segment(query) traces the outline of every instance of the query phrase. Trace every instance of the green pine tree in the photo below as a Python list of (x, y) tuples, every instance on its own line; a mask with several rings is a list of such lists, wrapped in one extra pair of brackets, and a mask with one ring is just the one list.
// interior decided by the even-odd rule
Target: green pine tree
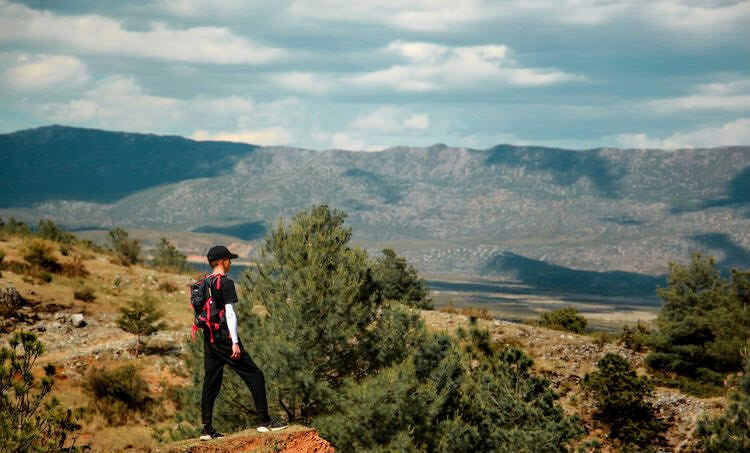
[(162, 312), (158, 310), (155, 299), (148, 295), (144, 295), (132, 300), (126, 305), (120, 308), (120, 315), (116, 321), (118, 327), (129, 333), (136, 335), (137, 339), (135, 355), (138, 357), (140, 349), (142, 336), (149, 336), (156, 332), (165, 328), (165, 323), (160, 321), (163, 316)]
[(186, 255), (182, 254), (174, 245), (169, 242), (166, 238), (162, 237), (154, 250), (153, 264), (156, 268), (181, 272), (186, 272), (192, 270), (186, 259)]
[(689, 265), (670, 263), (667, 286), (657, 291), (664, 304), (657, 320), (657, 329), (652, 335), (650, 341), (652, 352), (647, 358), (646, 363), (651, 369), (677, 373), (699, 382), (719, 387), (723, 385), (723, 375), (728, 372), (740, 371), (742, 367), (741, 349), (750, 338), (750, 271), (733, 270), (729, 279), (723, 278), (716, 266), (716, 260), (712, 257), (704, 258), (699, 254), (694, 254)]
[(433, 301), (427, 297), (429, 292), (425, 281), (419, 277), (415, 268), (407, 263), (403, 257), (398, 256), (393, 249), (385, 248), (382, 252), (382, 256), (377, 259), (373, 266), (373, 276), (381, 292), (383, 298), (387, 300), (398, 301), (417, 308), (428, 309), (434, 309)]
[(742, 453), (750, 451), (750, 357), (746, 357), (745, 373), (741, 381), (739, 389), (731, 397), (731, 401), (726, 411), (717, 417), (709, 417), (699, 420), (696, 432), (704, 452), (709, 453)]
[(9, 338), (9, 347), (0, 347), (0, 438), (2, 442), (0, 450), (19, 453), (36, 452), (61, 451), (71, 433), (80, 428), (76, 423), (72, 411), (61, 407), (57, 398), (48, 398), (53, 386), (54, 366), (49, 365), (44, 368), (44, 376), (38, 381), (33, 372), (37, 360), (43, 351), (43, 345), (34, 334), (26, 332), (16, 332)]

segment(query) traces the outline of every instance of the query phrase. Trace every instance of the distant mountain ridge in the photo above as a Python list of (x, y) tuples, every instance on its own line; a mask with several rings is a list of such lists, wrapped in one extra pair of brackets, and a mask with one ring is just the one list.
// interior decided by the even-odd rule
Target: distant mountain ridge
[(508, 259), (499, 269), (497, 256), (518, 256), (567, 268), (596, 271), (618, 271), (654, 275), (663, 274), (668, 261), (687, 257), (692, 250), (705, 250), (721, 257), (732, 255), (734, 265), (742, 265), (750, 247), (750, 146), (672, 151), (605, 148), (580, 151), (551, 148), (501, 145), (483, 150), (436, 145), (429, 147), (395, 147), (374, 154), (335, 150), (320, 151), (219, 142), (199, 142), (179, 137), (115, 132), (53, 126), (0, 135), (0, 216), (14, 215), (31, 220), (46, 216), (69, 226), (118, 225), (169, 230), (219, 231), (257, 241), (269, 225), (313, 204), (322, 202), (347, 211), (356, 239), (370, 248), (392, 243), (424, 272), (470, 275), (507, 273)]

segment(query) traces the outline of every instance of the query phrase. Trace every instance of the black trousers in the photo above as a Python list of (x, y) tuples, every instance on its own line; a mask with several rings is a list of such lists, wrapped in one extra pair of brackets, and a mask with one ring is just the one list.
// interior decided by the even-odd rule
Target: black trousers
[(224, 366), (227, 365), (235, 371), (243, 380), (251, 392), (260, 422), (266, 422), (269, 418), (265, 387), (265, 381), (263, 373), (252, 360), (240, 343), (241, 355), (237, 360), (231, 359), (231, 344), (216, 337), (214, 344), (207, 339), (204, 340), (204, 379), (201, 403), (201, 416), (203, 424), (211, 424), (212, 420), (214, 403), (222, 384)]

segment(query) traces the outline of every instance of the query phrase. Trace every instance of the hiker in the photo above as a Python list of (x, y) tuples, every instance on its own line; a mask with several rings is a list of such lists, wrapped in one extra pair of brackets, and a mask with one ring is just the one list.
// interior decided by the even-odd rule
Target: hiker
[[(213, 406), (221, 387), (224, 365), (229, 366), (242, 378), (251, 392), (258, 415), (259, 424), (257, 428), (259, 432), (277, 431), (286, 428), (288, 424), (272, 419), (269, 415), (266, 396), (264, 375), (245, 350), (237, 332), (237, 317), (234, 306), (238, 299), (236, 293), (234, 283), (228, 275), (232, 260), (239, 256), (232, 253), (224, 246), (214, 246), (207, 252), (207, 259), (214, 272), (203, 279), (208, 297), (199, 296), (205, 304), (201, 310), (196, 308), (195, 296), (191, 301), (196, 312), (196, 325), (193, 334), (199, 325), (203, 328), (204, 346), (204, 380), (201, 401), (201, 415), (203, 428), (200, 439), (205, 440), (223, 437), (212, 425)], [(193, 285), (193, 294), (196, 290), (199, 282)]]

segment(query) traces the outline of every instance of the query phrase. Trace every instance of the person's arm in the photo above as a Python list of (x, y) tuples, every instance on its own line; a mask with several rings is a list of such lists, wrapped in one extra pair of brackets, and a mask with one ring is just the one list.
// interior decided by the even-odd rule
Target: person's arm
[(233, 308), (233, 304), (225, 304), (225, 314), (228, 327), (231, 339), (233, 344), (238, 344), (239, 340), (237, 330), (237, 317), (235, 312)]

